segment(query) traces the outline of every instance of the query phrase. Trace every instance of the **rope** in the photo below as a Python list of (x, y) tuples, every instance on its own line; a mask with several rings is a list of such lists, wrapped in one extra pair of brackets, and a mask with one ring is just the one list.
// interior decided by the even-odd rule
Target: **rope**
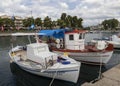
[(102, 57), (100, 57), (100, 66), (99, 73), (98, 80), (102, 78), (101, 77), (102, 71), (101, 73), (102, 69)]
[(29, 34), (28, 36), (28, 40), (31, 45), (31, 40)]
[[(52, 86), (52, 84), (57, 74), (58, 70), (57, 69), (49, 85), (50, 86)], [(59, 65), (57, 68), (59, 68), (61, 66)]]
[(101, 79), (102, 77), (102, 71), (101, 73), (102, 69), (102, 57), (100, 55), (100, 62), (99, 73), (98, 77), (92, 81), (90, 82), (93, 83)]

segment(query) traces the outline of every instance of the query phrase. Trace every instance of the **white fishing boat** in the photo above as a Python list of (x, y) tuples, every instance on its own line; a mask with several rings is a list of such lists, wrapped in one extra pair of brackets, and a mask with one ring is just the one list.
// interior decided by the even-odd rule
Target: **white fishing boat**
[(90, 41), (95, 42), (102, 40), (100, 41), (105, 41), (111, 44), (113, 44), (114, 49), (120, 49), (120, 37), (116, 35), (111, 35), (113, 36), (109, 37), (104, 38), (106, 37), (102, 38), (95, 38)]
[(24, 70), (29, 72), (40, 76), (49, 77), (54, 79), (58, 79), (68, 81), (75, 83), (77, 82), (79, 75), (81, 63), (77, 61), (73, 60), (75, 59), (70, 58), (66, 55), (59, 55), (55, 53), (49, 51), (48, 45), (44, 43), (30, 43), (32, 44), (28, 44), (25, 48), (25, 46), (17, 46), (13, 48), (9, 51), (9, 55), (12, 61), (13, 62), (17, 64), (19, 66)]
[[(99, 41), (95, 43), (90, 43), (86, 45), (85, 42), (85, 38), (86, 30), (77, 30), (62, 32), (60, 28), (60, 30), (54, 30), (50, 31), (52, 30), (46, 31), (44, 30), (40, 31), (40, 34), (49, 35), (49, 36), (58, 37), (56, 40), (54, 45), (53, 42), (50, 46), (51, 50), (56, 53), (63, 54), (65, 52), (67, 52), (69, 56), (84, 63), (96, 65), (102, 64), (106, 64), (110, 59), (112, 55), (113, 51), (113, 45), (105, 42), (106, 41)], [(60, 35), (61, 33), (62, 35), (62, 36)], [(58, 33), (58, 36), (57, 35)]]
[(120, 37), (116, 35), (112, 35), (111, 40), (110, 41), (106, 41), (108, 42), (112, 44), (113, 44), (114, 48), (116, 49), (120, 49)]

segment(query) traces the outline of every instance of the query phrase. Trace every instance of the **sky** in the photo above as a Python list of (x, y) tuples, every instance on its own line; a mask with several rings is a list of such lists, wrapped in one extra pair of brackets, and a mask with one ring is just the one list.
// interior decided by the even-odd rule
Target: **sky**
[(68, 14), (72, 16), (78, 16), (78, 18), (82, 18), (83, 20), (83, 25), (84, 27), (89, 26), (91, 26), (99, 24), (104, 20), (108, 19), (112, 19), (114, 18), (119, 20), (120, 22), (120, 0), (1, 0), (0, 9), (0, 15), (7, 15), (12, 16), (12, 15), (24, 17), (30, 17), (31, 15), (35, 18), (37, 17), (41, 17), (43, 19), (47, 16), (49, 16), (52, 20), (56, 20), (56, 19), (60, 18), (61, 14), (64, 13)]

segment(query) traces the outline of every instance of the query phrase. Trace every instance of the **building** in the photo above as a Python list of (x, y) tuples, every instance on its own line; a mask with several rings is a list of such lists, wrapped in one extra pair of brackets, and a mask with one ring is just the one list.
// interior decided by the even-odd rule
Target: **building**
[(0, 18), (6, 18), (14, 20), (15, 26), (18, 27), (23, 27), (23, 18), (18, 16), (11, 16), (5, 15), (1, 15)]
[(120, 28), (120, 22), (119, 22), (117, 27), (115, 28), (119, 30)]
[(14, 16), (15, 18), (14, 22), (16, 27), (23, 27), (23, 18), (18, 16)]
[(100, 30), (105, 27), (101, 24), (99, 24), (95, 26), (90, 26), (90, 30)]
[(11, 16), (3, 15), (2, 15), (1, 14), (0, 18), (9, 18), (10, 20)]

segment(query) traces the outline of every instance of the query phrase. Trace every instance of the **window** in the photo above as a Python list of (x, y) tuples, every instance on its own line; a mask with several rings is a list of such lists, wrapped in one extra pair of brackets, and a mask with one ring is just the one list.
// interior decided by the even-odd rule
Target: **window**
[(83, 35), (83, 39), (85, 39), (85, 32)]
[(73, 35), (69, 35), (69, 40), (74, 40), (74, 36)]
[(79, 37), (79, 39), (82, 39), (82, 34), (80, 34)]
[(37, 49), (38, 53), (46, 51), (46, 47), (38, 47)]

